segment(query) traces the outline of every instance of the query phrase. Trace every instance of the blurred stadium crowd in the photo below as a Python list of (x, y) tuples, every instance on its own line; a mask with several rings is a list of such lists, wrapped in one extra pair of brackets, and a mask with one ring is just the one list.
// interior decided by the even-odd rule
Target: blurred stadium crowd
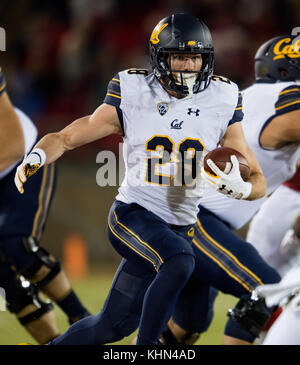
[[(175, 12), (186, 11), (204, 20), (212, 32), (215, 49), (215, 73), (230, 78), (243, 89), (253, 81), (253, 57), (258, 46), (269, 38), (283, 33), (290, 34), (293, 28), (300, 25), (300, 0), (154, 0), (147, 2), (139, 0), (0, 0), (0, 26), (6, 30), (6, 52), (0, 52), (0, 62), (7, 80), (7, 89), (13, 103), (29, 115), (37, 125), (41, 136), (48, 132), (59, 130), (77, 118), (91, 113), (104, 99), (108, 82), (118, 71), (132, 67), (148, 68), (148, 41), (152, 30), (159, 20)], [(64, 166), (60, 170), (58, 188), (45, 237), (47, 245), (52, 247), (51, 252), (60, 256), (61, 242), (74, 228), (88, 240), (90, 257), (94, 260), (116, 257), (107, 241), (106, 232), (107, 212), (116, 192), (116, 188), (101, 189), (95, 184), (96, 169), (96, 155), (100, 150), (109, 149), (117, 152), (120, 137), (110, 136), (67, 154), (59, 164)]]
[[(103, 101), (109, 80), (120, 70), (132, 67), (148, 67), (148, 39), (155, 24), (171, 12), (187, 11), (203, 19), (212, 31), (216, 54), (216, 73), (229, 77), (242, 88), (248, 85), (253, 78), (253, 56), (259, 44), (271, 37), (284, 33), (290, 33), (292, 28), (300, 24), (300, 1), (293, 0), (171, 0), (144, 2), (137, 0), (126, 1), (122, 0), (16, 0), (12, 1), (0, 0), (0, 25), (7, 30), (7, 51), (1, 54), (1, 63), (4, 68), (10, 94), (15, 104), (25, 111), (37, 123), (41, 134), (63, 127), (75, 118), (90, 113)], [(109, 139), (86, 148), (86, 154), (100, 148), (107, 148), (113, 141)], [(67, 156), (75, 159), (79, 156), (75, 153)]]

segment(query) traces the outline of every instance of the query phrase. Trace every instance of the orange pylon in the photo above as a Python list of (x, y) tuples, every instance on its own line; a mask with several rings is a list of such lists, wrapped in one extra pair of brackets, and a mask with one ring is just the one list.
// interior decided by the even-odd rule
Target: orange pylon
[(87, 273), (87, 253), (86, 242), (81, 235), (76, 233), (71, 233), (64, 241), (63, 247), (64, 267), (66, 272), (68, 276), (73, 277), (80, 278), (84, 277)]

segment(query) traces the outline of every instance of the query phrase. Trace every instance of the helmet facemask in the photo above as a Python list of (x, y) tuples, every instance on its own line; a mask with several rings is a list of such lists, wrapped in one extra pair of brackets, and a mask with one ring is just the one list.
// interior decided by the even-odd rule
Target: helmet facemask
[[(155, 61), (154, 62), (153, 68), (155, 75), (159, 79), (166, 90), (169, 91), (175, 92), (177, 97), (182, 98), (187, 96), (192, 97), (194, 93), (197, 93), (204, 90), (209, 85), (211, 77), (213, 73), (213, 51), (202, 52), (193, 50), (191, 51), (186, 49), (181, 52), (177, 50), (159, 50)], [(181, 54), (179, 53), (192, 55), (201, 54), (202, 56), (202, 65), (199, 71), (176, 70), (171, 68), (171, 56), (175, 54)], [(177, 74), (177, 79), (174, 78), (174, 74)]]

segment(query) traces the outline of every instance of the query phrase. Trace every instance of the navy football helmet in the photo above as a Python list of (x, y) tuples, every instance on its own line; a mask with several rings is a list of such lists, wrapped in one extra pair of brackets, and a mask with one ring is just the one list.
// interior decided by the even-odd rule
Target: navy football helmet
[[(170, 56), (173, 54), (202, 54), (202, 66), (194, 83), (193, 90), (193, 94), (203, 90), (209, 85), (211, 77), (213, 73), (214, 61), (214, 52), (211, 35), (209, 30), (205, 23), (193, 16), (181, 13), (183, 14), (174, 14), (161, 20), (154, 29), (151, 35), (149, 44), (150, 52), (150, 61), (154, 74), (162, 83), (165, 89), (176, 92), (179, 97), (186, 97), (189, 93), (188, 87), (183, 83), (182, 71), (172, 70)], [(176, 72), (180, 74), (180, 82), (172, 77), (172, 72)]]
[(264, 43), (258, 50), (255, 56), (255, 72), (256, 80), (262, 82), (274, 83), (280, 81), (291, 81), (300, 80), (300, 40), (295, 42), (296, 36), (287, 35), (283, 36), (279, 36), (271, 39)]

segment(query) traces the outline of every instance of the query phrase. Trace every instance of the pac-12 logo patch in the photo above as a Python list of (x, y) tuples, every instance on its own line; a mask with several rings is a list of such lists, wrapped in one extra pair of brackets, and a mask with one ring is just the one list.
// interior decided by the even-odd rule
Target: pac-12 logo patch
[(166, 114), (169, 109), (169, 103), (163, 102), (161, 102), (157, 104), (157, 108), (160, 115), (162, 116)]

